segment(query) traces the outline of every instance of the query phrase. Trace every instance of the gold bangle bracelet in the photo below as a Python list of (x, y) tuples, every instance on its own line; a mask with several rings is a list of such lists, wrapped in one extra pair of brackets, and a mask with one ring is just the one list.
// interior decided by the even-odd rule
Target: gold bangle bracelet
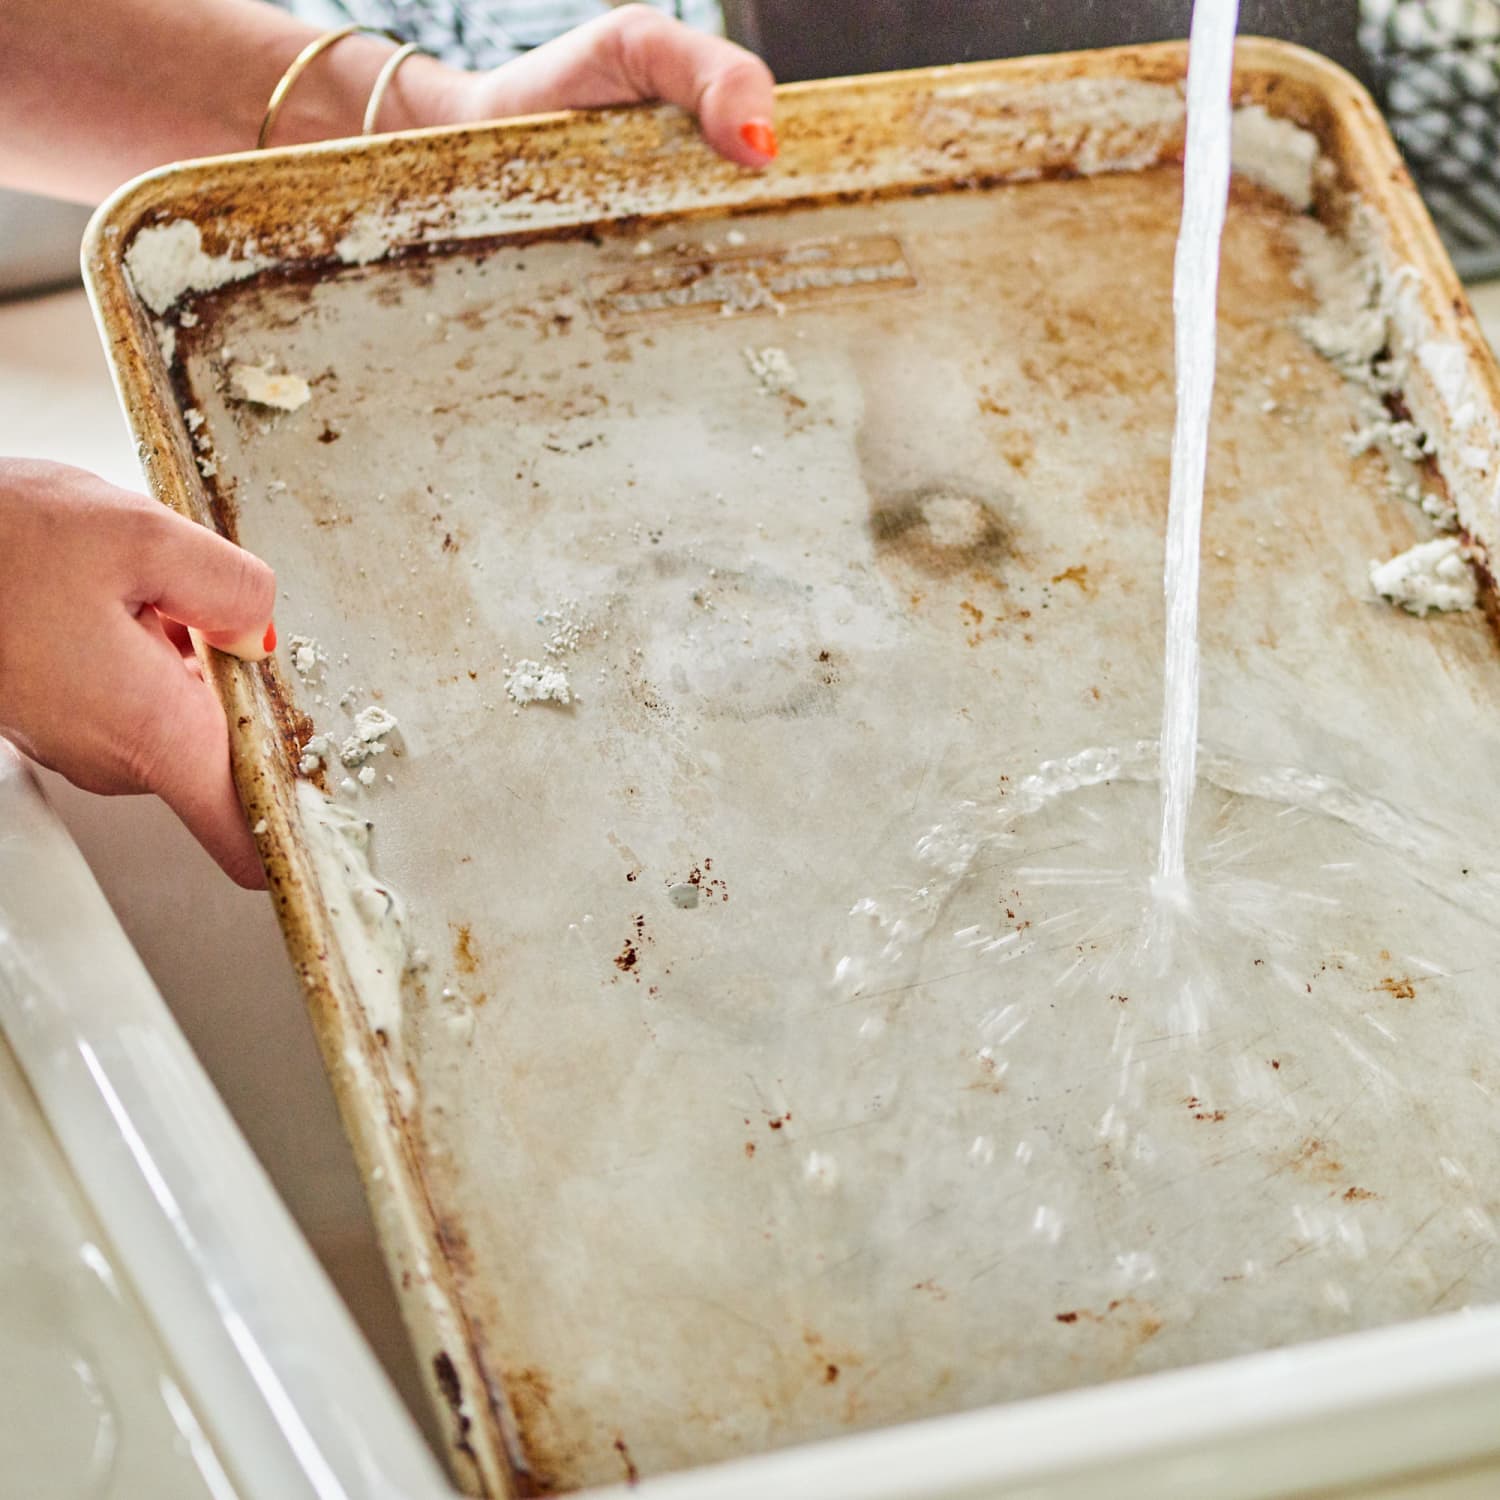
[(287, 96), (305, 71), (320, 55), (347, 37), (358, 34), (378, 35), (400, 44), (402, 38), (383, 28), (353, 24), (324, 34), (315, 39), (301, 50), (284, 72), (271, 94), (257, 140), (256, 149), (264, 149)]
[(410, 57), (425, 51), (417, 43), (407, 42), (386, 60), (372, 86), (362, 122), (362, 135), (369, 136), (375, 134), (378, 115), (386, 94), (399, 68)]

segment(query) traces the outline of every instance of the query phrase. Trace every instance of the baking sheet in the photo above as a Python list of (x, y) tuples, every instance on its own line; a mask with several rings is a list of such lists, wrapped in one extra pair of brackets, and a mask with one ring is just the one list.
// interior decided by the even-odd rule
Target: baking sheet
[[(964, 72), (805, 95), (808, 163), (733, 190), (705, 184), (665, 223), (559, 211), (534, 179), (525, 230), (392, 260), (347, 190), (322, 238), (344, 254), (205, 293), (173, 324), (176, 405), (203, 418), (155, 432), (154, 472), (202, 501), (280, 573), (280, 630), (319, 642), (314, 670), (218, 668), (241, 724), (240, 768), (391, 1254), (471, 1486), (536, 1492), (665, 1471), (769, 1447), (1411, 1318), (1494, 1297), (1488, 870), (1493, 814), (1473, 795), (1498, 747), (1487, 700), (1496, 646), (1482, 613), (1418, 621), (1370, 600), (1365, 568), (1428, 533), (1377, 454), (1351, 452), (1359, 395), (1298, 330), (1322, 279), (1351, 273), (1351, 252), (1252, 182), (1235, 187), (1221, 289), (1220, 374), (1205, 526), (1203, 739), (1213, 753), (1198, 835), (1228, 917), (1206, 990), (1136, 988), (1139, 908), (1111, 872), (1140, 864), (1155, 829), (1146, 740), (1160, 712), (1160, 564), (1171, 412), (1170, 266), (1180, 113), (1088, 73), (1169, 76), (1172, 49), (1105, 61)], [(371, 702), (400, 719), (371, 787), (327, 788), (373, 825), (373, 865), (406, 900), (416, 963), (397, 1011), (354, 995), (338, 882), (314, 877), (288, 774), (312, 725), (341, 735)], [(1354, 101), (1286, 49), (1261, 47), (1239, 86), (1297, 111), (1357, 187), (1390, 172)], [(1365, 202), (1424, 273), (1422, 304), (1462, 352), (1471, 334), (1423, 223), (1400, 196)], [(921, 150), (838, 159), (827, 121), (879, 107), (922, 123)], [(231, 398), (228, 367), (268, 360), (311, 380), (309, 405), (282, 415)], [(558, 640), (575, 701), (516, 706), (506, 672)], [(1408, 397), (1435, 434), (1451, 414), (1415, 369)], [(942, 125), (991, 158), (955, 178)], [(160, 399), (139, 303), (125, 339)], [(1475, 365), (1471, 400), (1492, 418), (1492, 373)], [(407, 219), (405, 237), (444, 240), (442, 217)], [(374, 156), (364, 187), (378, 199), (395, 169)], [(1478, 897), (1450, 900), (1456, 853)], [(1323, 215), (1337, 225), (1348, 203), (1324, 183)], [(512, 138), (533, 167), (546, 130)], [(1073, 88), (1052, 118), (1046, 79)], [(335, 164), (298, 155), (309, 181)]]

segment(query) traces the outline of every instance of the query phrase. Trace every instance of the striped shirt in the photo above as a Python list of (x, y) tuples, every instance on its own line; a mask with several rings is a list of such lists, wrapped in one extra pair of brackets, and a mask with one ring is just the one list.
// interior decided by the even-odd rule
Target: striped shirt
[[(334, 27), (354, 22), (388, 29), (454, 66), (477, 70), (493, 68), (607, 11), (610, 0), (279, 0), (283, 7), (317, 23)], [(699, 29), (718, 33), (723, 30), (719, 0), (649, 0), (656, 7)]]

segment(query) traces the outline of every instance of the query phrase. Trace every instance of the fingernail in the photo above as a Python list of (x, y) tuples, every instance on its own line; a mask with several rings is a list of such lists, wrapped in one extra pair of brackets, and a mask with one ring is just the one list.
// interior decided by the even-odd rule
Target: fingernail
[[(273, 622), (262, 632), (254, 632), (234, 640), (210, 639), (209, 644), (219, 651), (252, 663), (261, 662), (276, 648), (277, 638)], [(195, 637), (200, 633), (192, 630)]]
[(765, 120), (756, 119), (748, 121), (741, 126), (739, 134), (742, 141), (753, 151), (769, 160), (778, 156), (779, 147), (775, 131), (771, 123)]

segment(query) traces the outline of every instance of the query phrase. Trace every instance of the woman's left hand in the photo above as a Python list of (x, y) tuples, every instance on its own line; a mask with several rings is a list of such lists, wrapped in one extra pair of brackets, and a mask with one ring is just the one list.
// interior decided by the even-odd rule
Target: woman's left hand
[(658, 101), (677, 105), (695, 114), (709, 143), (730, 161), (752, 168), (764, 166), (777, 155), (772, 73), (758, 57), (725, 39), (697, 32), (649, 7), (632, 3), (579, 27), (489, 73), (468, 75), (454, 85), (453, 112), (456, 120), (477, 121), (559, 110)]

